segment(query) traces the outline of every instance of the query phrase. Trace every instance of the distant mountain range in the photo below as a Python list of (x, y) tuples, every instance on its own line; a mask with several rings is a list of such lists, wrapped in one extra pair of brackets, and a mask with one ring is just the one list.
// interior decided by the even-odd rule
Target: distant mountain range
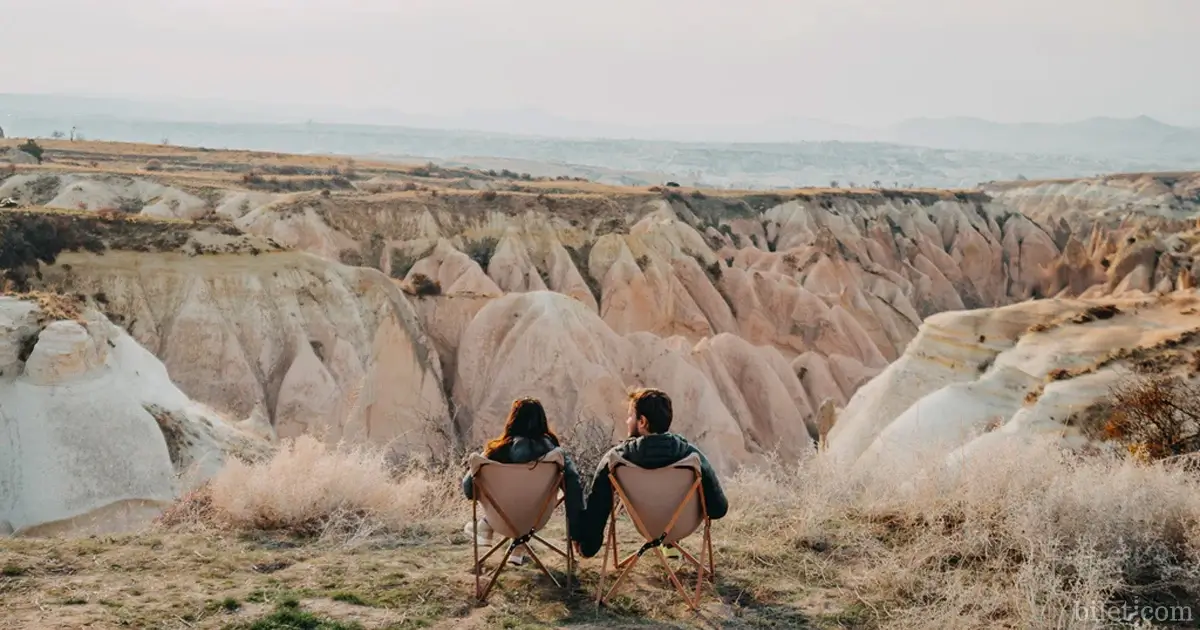
[(1200, 129), (1170, 125), (1146, 116), (1129, 119), (1095, 118), (1067, 124), (1033, 123), (1005, 124), (972, 118), (915, 119), (902, 122), (890, 128), (890, 141), (948, 149), (992, 151), (996, 152), (1049, 153), (1112, 157), (1193, 158), (1200, 156)]
[(576, 120), (533, 109), (476, 110), (444, 115), (413, 115), (386, 109), (293, 105), (271, 105), (199, 99), (149, 100), (51, 95), (0, 94), (0, 126), (4, 126), (5, 115), (21, 118), (89, 119), (97, 117), (182, 122), (244, 123), (297, 123), (312, 122), (396, 126), (413, 128), (494, 133), (553, 138), (584, 139), (619, 139), (708, 143), (883, 142), (953, 150), (1070, 155), (1126, 159), (1185, 160), (1200, 159), (1200, 128), (1176, 126), (1145, 116), (1134, 118), (1095, 118), (1069, 123), (1001, 123), (969, 117), (911, 119), (883, 127), (856, 126), (800, 117), (742, 124), (688, 125), (619, 125)]
[(1006, 124), (968, 118), (916, 119), (881, 128), (858, 127), (802, 118), (741, 125), (693, 125), (621, 126), (571, 120), (535, 110), (477, 111), (445, 116), (412, 116), (391, 111), (290, 105), (279, 106), (194, 100), (176, 102), (46, 95), (0, 95), (0, 126), (12, 137), (42, 137), (76, 128), (89, 139), (155, 143), (163, 141), (186, 146), (400, 158), (410, 161), (431, 160), (496, 168), (519, 168), (535, 174), (576, 174), (614, 183), (636, 184), (657, 183), (666, 179), (723, 187), (770, 188), (845, 183), (959, 187), (994, 180), (1092, 176), (1102, 173), (1200, 169), (1200, 129), (1174, 126), (1146, 117), (1127, 119), (1097, 118), (1069, 124)]

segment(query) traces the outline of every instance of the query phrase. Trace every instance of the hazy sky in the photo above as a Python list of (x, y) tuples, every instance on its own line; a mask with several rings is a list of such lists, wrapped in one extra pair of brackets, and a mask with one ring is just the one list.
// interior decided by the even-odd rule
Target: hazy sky
[(98, 95), (217, 98), (269, 103), (284, 102), (387, 108), (413, 113), (452, 113), (470, 109), (538, 108), (562, 116), (611, 123), (724, 123), (810, 116), (850, 123), (885, 123), (909, 117), (967, 115), (1006, 121), (1063, 121), (1099, 115), (1130, 116), (1145, 114), (1176, 122), (1200, 125), (1200, 0), (590, 0), (14, 0), (0, 0), (4, 38), (0, 92), (79, 93)]

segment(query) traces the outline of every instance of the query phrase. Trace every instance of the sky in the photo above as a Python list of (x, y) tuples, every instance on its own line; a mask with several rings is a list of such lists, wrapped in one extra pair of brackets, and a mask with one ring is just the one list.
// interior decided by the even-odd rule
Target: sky
[(202, 98), (259, 103), (391, 110), (413, 114), (447, 114), (473, 110), (535, 109), (566, 118), (612, 124), (729, 124), (807, 117), (859, 125), (882, 125), (913, 117), (975, 116), (1003, 122), (1064, 122), (1096, 116), (1150, 116), (1178, 124), (1200, 125), (1200, 84), (1195, 63), (1200, 60), (1200, 0), (591, 0), (0, 0), (5, 43), (0, 65), (0, 92), (77, 94), (147, 98)]

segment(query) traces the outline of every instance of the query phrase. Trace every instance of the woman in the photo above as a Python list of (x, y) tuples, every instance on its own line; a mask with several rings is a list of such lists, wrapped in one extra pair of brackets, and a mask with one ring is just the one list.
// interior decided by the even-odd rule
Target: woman
[[(522, 464), (535, 462), (560, 445), (559, 439), (550, 428), (543, 406), (537, 399), (527, 397), (514, 400), (501, 435), (487, 443), (483, 451), (484, 457), (497, 462)], [(564, 451), (564, 491), (568, 524), (573, 532), (579, 523), (582, 510), (582, 489), (579, 476), (569, 456)], [(489, 524), (482, 517), (477, 524), (479, 535), (476, 544), (489, 545), (493, 531)], [(473, 479), (469, 470), (462, 482), (463, 491), (467, 498), (473, 498)], [(519, 565), (527, 561), (523, 550), (519, 548), (510, 557), (510, 562)], [(465, 533), (472, 534), (472, 524), (468, 523), (464, 528)]]

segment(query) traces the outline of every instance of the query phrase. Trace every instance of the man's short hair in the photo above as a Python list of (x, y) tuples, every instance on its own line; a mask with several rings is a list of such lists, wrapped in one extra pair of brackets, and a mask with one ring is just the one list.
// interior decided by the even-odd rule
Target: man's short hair
[(639, 388), (630, 392), (629, 397), (633, 403), (635, 412), (638, 417), (645, 417), (650, 432), (656, 434), (667, 433), (670, 429), (673, 416), (671, 398), (661, 390), (653, 388)]

